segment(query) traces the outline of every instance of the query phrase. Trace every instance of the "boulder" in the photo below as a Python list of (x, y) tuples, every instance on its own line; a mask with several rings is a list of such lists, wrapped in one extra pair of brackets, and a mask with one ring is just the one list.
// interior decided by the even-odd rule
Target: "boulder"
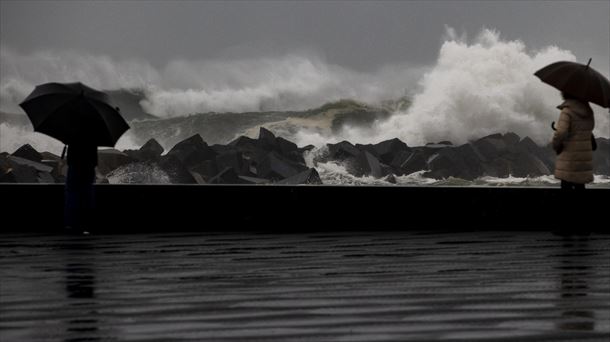
[(401, 151), (399, 151), (394, 157), (390, 163), (388, 164), (395, 169), (400, 169), (402, 164), (413, 154), (413, 152)]
[(257, 140), (245, 136), (241, 136), (228, 144), (227, 146), (234, 150), (241, 152), (243, 158), (248, 164), (248, 168), (252, 167), (255, 168), (258, 163), (260, 163), (269, 152), (264, 150), (258, 146)]
[(244, 159), (241, 152), (233, 150), (217, 155), (215, 159), (217, 167), (220, 171), (228, 167), (233, 168), (235, 172), (239, 175), (245, 174), (248, 172), (247, 163)]
[(318, 173), (315, 168), (311, 168), (306, 170), (278, 182), (276, 184), (291, 184), (295, 185), (300, 184), (323, 184)]
[(465, 161), (464, 155), (473, 156), (468, 154), (467, 149), (462, 151), (455, 148), (448, 148), (442, 150), (430, 157), (427, 162), (429, 171), (424, 174), (425, 177), (440, 179), (452, 177), (468, 180), (472, 180), (478, 176), (469, 167)]
[(61, 157), (50, 152), (46, 151), (41, 153), (40, 153), (42, 157), (42, 161), (46, 161), (44, 160), (51, 161), (57, 161), (61, 160)]
[(391, 184), (397, 184), (397, 181), (394, 175), (395, 174), (389, 174), (384, 178), (384, 182), (385, 181)]
[[(7, 168), (3, 170), (3, 174), (0, 174), (0, 183), (38, 183), (38, 171), (33, 167), (29, 165), (25, 164), (14, 163), (9, 160), (9, 164)], [(4, 166), (1, 167), (4, 168)]]
[(12, 156), (21, 158), (36, 162), (40, 162), (43, 158), (41, 154), (37, 151), (29, 144), (25, 144), (12, 153)]
[(503, 138), (501, 134), (494, 134), (475, 141), (473, 145), (477, 150), (479, 154), (483, 157), (485, 162), (490, 162), (497, 158), (501, 157), (508, 152), (507, 145)]
[(100, 173), (104, 175), (121, 166), (137, 161), (138, 160), (122, 152), (115, 149), (104, 149), (102, 150), (98, 150), (98, 165), (97, 167)]
[(409, 152), (410, 148), (403, 142), (397, 138), (386, 140), (374, 145), (373, 146), (375, 152), (374, 154), (382, 163), (389, 164), (393, 161), (394, 157), (400, 152)]
[(369, 175), (378, 178), (385, 176), (384, 170), (382, 168), (381, 164), (377, 158), (373, 155), (367, 151), (364, 151), (359, 154), (357, 158), (350, 163), (350, 167), (348, 167), (348, 171), (356, 176), (362, 176)]
[(206, 182), (213, 177), (218, 174), (219, 170), (215, 160), (207, 160), (198, 164), (192, 168), (191, 169), (192, 172), (196, 172), (198, 174), (203, 177), (203, 178)]
[(160, 143), (156, 140), (154, 138), (150, 138), (140, 149), (140, 151), (146, 154), (149, 154), (152, 158), (160, 156), (164, 151), (164, 149)]
[(206, 182), (202, 175), (197, 172), (191, 170), (190, 172), (194, 179), (195, 179), (197, 185), (198, 184), (206, 184)]
[(294, 143), (288, 140), (281, 137), (277, 137), (276, 140), (276, 144), (280, 153), (285, 156), (287, 156), (293, 153), (299, 153), (299, 149), (297, 145)]
[(0, 176), (6, 173), (10, 170), (12, 166), (8, 156), (10, 155), (6, 154), (2, 153), (4, 154), (0, 154)]
[(258, 140), (257, 141), (257, 146), (262, 149), (269, 151), (277, 150), (276, 139), (275, 135), (270, 131), (264, 128), (265, 127), (260, 127)]
[(230, 142), (227, 146), (229, 146), (240, 151), (248, 150), (252, 150), (256, 148), (257, 142), (257, 140), (245, 136), (241, 136)]
[(508, 147), (513, 146), (519, 143), (521, 139), (517, 134), (512, 132), (508, 132), (502, 136), (503, 141), (505, 142)]
[(545, 164), (538, 158), (534, 154), (526, 153), (516, 153), (512, 159), (511, 162), (510, 174), (515, 177), (534, 177), (551, 174), (551, 172)]
[(226, 167), (220, 172), (209, 180), (208, 183), (211, 184), (237, 184), (241, 183), (241, 181), (238, 176), (234, 169), (230, 167)]
[(276, 145), (279, 153), (284, 157), (288, 159), (298, 163), (305, 164), (303, 157), (303, 153), (296, 144), (281, 137), (276, 137)]
[(510, 160), (505, 158), (499, 157), (487, 162), (483, 163), (484, 175), (494, 177), (505, 178), (509, 176), (514, 168)]
[(48, 166), (52, 168), (51, 174), (57, 183), (65, 183), (65, 178), (66, 180), (68, 166), (67, 165), (67, 161), (52, 153), (48, 152), (42, 152), (43, 159), (41, 163)]
[(424, 154), (420, 151), (415, 151), (408, 156), (400, 165), (399, 168), (402, 174), (410, 174), (419, 171), (428, 169), (427, 161), (424, 156)]
[(51, 174), (55, 180), (59, 183), (64, 183), (67, 173), (68, 166), (66, 161), (59, 158), (55, 160), (49, 159), (43, 159), (41, 163), (52, 168)]
[(141, 161), (154, 160), (160, 157), (164, 150), (164, 149), (154, 138), (150, 138), (139, 150), (127, 150), (123, 152), (133, 158)]
[(373, 156), (378, 157), (377, 152), (373, 144), (355, 144), (354, 146), (361, 152), (367, 151), (368, 152), (373, 155)]
[(52, 174), (48, 172), (38, 172), (37, 175), (37, 182), (40, 183), (56, 183), (56, 181)]
[(327, 144), (328, 149), (329, 153), (328, 157), (332, 160), (343, 160), (349, 158), (357, 158), (360, 154), (362, 152), (349, 142), (347, 141), (343, 141), (336, 144)]
[(539, 160), (543, 162), (547, 169), (552, 170), (554, 169), (555, 154), (553, 150), (549, 148), (538, 146), (530, 137), (525, 137), (517, 144), (515, 148), (517, 153), (522, 154), (531, 154), (538, 158)]
[(468, 178), (459, 177), (459, 178), (468, 179), (472, 180), (472, 179), (480, 177), (484, 174), (484, 169), (482, 165), (484, 158), (475, 147), (472, 143), (467, 143), (448, 150), (450, 150), (457, 154), (463, 164), (462, 165), (466, 173), (466, 174), (461, 175)]
[(170, 183), (175, 184), (195, 184), (196, 180), (195, 179), (183, 163), (174, 155), (170, 155), (168, 154), (159, 158), (158, 164), (159, 168), (165, 172), (168, 175)]
[(422, 147), (416, 147), (412, 148), (412, 150), (419, 153), (426, 161), (431, 157), (436, 154), (440, 151), (447, 148), (451, 148), (453, 146), (448, 145), (432, 143), (429, 143)]
[(124, 150), (121, 152), (125, 154), (133, 160), (136, 161), (146, 161), (145, 157), (143, 156), (139, 150)]
[(292, 176), (302, 171), (307, 170), (307, 167), (290, 161), (283, 158), (274, 152), (269, 152), (256, 167), (258, 177), (275, 181), (281, 180)]
[(189, 168), (207, 160), (213, 159), (217, 153), (209, 147), (199, 134), (196, 134), (176, 144), (167, 154), (168, 156), (172, 156), (178, 159), (185, 167)]
[(217, 154), (221, 154), (233, 151), (237, 151), (238, 150), (229, 145), (214, 144), (209, 147)]
[(23, 166), (27, 166), (32, 168), (38, 172), (46, 172), (50, 173), (53, 169), (52, 167), (39, 162), (37, 162), (19, 157), (17, 157), (12, 155), (8, 157), (9, 164), (10, 163), (13, 167), (16, 165)]

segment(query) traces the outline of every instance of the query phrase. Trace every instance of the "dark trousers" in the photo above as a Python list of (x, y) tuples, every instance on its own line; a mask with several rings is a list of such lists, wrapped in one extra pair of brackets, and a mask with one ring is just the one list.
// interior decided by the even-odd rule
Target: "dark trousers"
[(564, 190), (583, 190), (585, 189), (585, 185), (583, 184), (574, 183), (562, 180), (561, 181), (561, 189)]
[(90, 225), (90, 221), (95, 204), (95, 197), (93, 184), (95, 180), (95, 168), (73, 165), (68, 168), (65, 191), (64, 221), (66, 226), (73, 228), (84, 228)]

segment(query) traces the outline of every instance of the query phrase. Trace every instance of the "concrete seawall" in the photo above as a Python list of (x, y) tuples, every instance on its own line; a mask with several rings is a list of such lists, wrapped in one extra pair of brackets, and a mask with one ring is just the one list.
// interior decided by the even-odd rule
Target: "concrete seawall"
[[(194, 231), (269, 231), (286, 233), (302, 231), (379, 230), (405, 231), (427, 229), (452, 231), (459, 230), (563, 230), (575, 232), (600, 231), (608, 218), (608, 202), (610, 189), (588, 189), (582, 193), (567, 194), (556, 188), (440, 187), (364, 186), (331, 186), (189, 185), (96, 185), (97, 202), (96, 219), (96, 230), (100, 232), (128, 232), (132, 233)], [(63, 217), (63, 184), (0, 184), (0, 206), (3, 216), (0, 232), (52, 232), (61, 230)]]

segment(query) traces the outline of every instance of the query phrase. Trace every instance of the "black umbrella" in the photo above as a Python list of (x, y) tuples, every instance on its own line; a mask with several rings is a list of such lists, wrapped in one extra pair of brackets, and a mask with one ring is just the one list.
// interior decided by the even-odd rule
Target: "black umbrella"
[(610, 83), (606, 77), (589, 66), (591, 58), (586, 66), (575, 62), (562, 61), (551, 64), (533, 73), (544, 82), (560, 90), (585, 101), (591, 102), (606, 108), (610, 108)]
[(113, 107), (110, 103), (108, 95), (78, 82), (79, 83), (48, 83), (37, 86), (33, 91), (20, 105), (25, 111), (32, 123), (35, 131), (46, 134), (59, 140), (65, 144), (82, 143), (91, 143), (97, 146), (114, 146), (123, 133), (130, 127), (119, 112), (118, 107)]

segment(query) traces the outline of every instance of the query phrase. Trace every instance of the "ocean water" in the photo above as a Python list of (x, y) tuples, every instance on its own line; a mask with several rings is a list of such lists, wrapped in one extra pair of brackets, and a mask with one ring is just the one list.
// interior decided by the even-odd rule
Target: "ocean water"
[(0, 339), (4, 341), (104, 341), (127, 340), (150, 341), (186, 340), (203, 341), (395, 341), (418, 340), (473, 341), (607, 341), (610, 337), (610, 235), (560, 236), (549, 233), (504, 232), (457, 233), (413, 232), (347, 232), (308, 234), (229, 234), (225, 233), (101, 236), (0, 235)]

